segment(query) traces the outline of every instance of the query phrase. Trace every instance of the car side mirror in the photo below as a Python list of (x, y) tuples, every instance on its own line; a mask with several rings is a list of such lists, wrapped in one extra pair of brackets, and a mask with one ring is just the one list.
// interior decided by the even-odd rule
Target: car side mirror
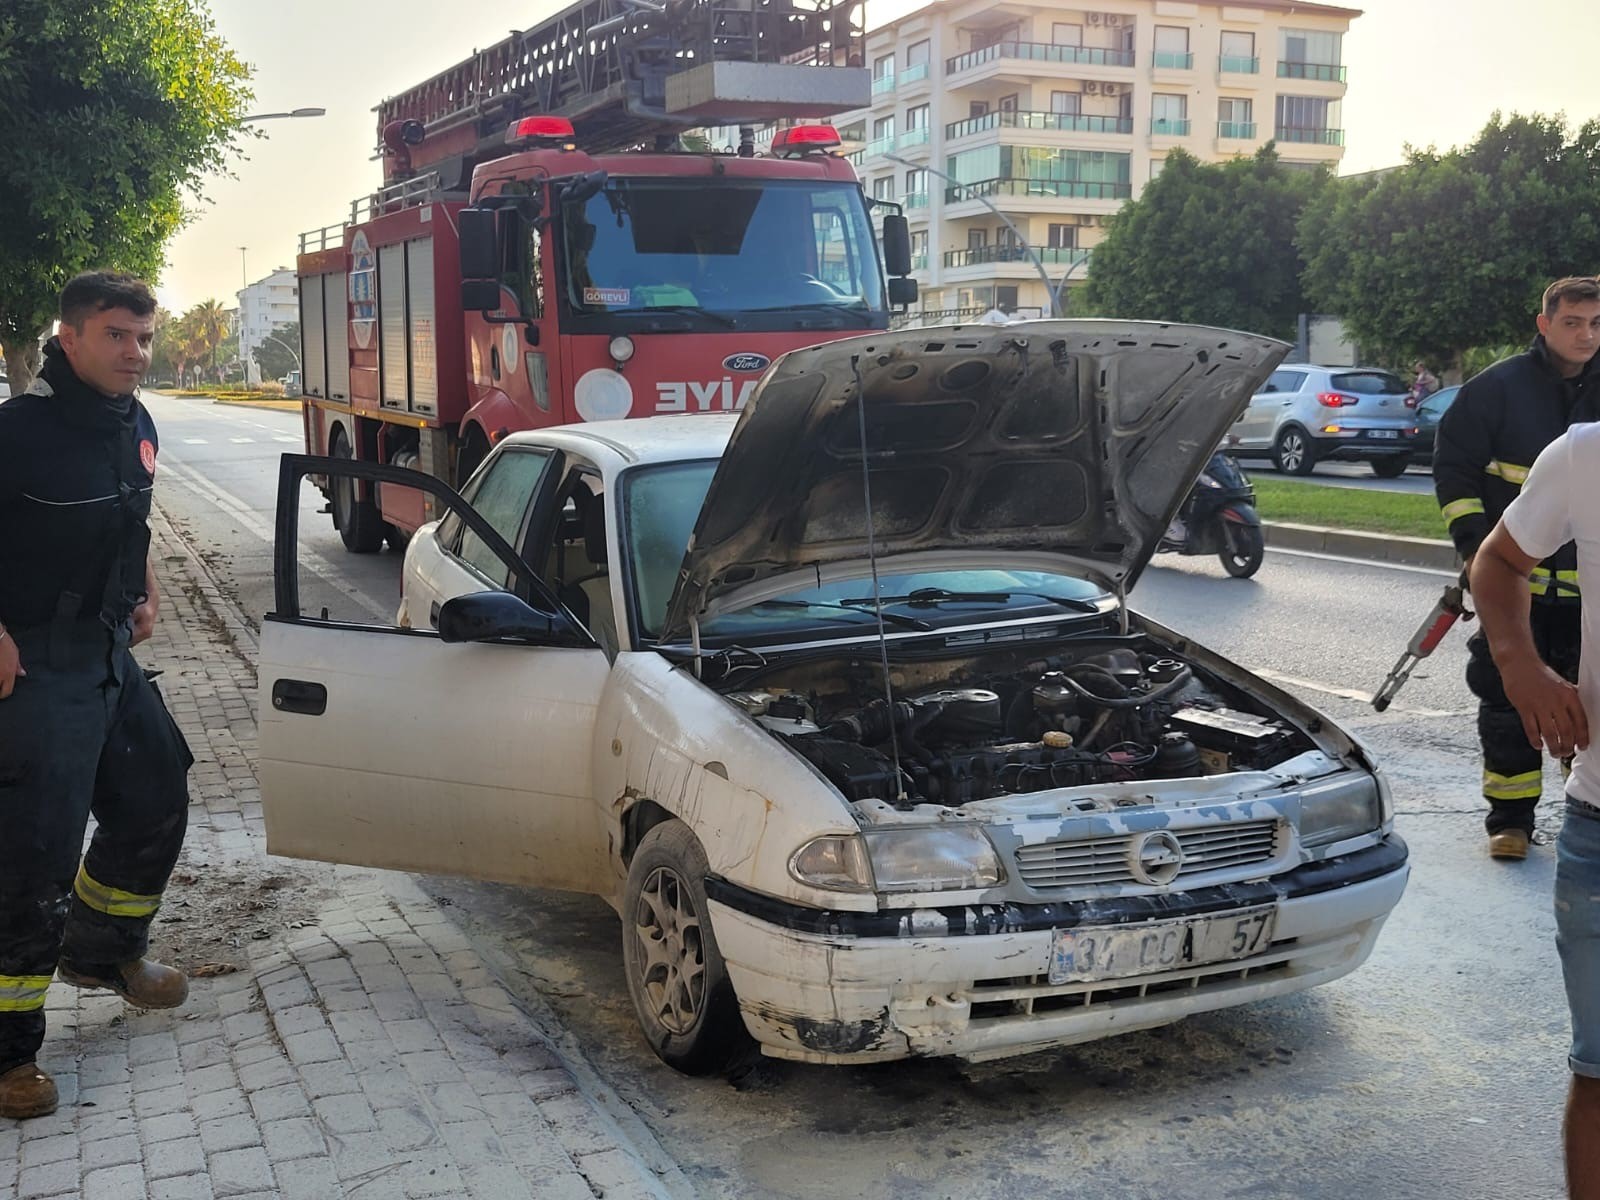
[(563, 612), (547, 613), (535, 609), (519, 597), (505, 591), (486, 591), (453, 597), (440, 607), (437, 624), (440, 639), (446, 643), (481, 642), (508, 640), (543, 645), (581, 645), (589, 642)]

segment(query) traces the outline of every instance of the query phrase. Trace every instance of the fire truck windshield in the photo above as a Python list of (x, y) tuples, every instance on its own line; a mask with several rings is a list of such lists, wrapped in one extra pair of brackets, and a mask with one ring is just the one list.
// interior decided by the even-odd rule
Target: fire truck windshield
[(720, 328), (763, 329), (882, 326), (886, 311), (883, 281), (864, 200), (855, 184), (717, 179), (614, 178), (595, 196), (562, 207), (563, 297), (576, 329), (646, 327), (706, 330)]

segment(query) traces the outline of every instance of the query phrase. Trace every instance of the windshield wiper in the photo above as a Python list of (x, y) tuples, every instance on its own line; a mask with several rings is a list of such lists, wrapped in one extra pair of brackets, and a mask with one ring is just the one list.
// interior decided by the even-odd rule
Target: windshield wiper
[(693, 305), (673, 304), (675, 305), (656, 305), (636, 308), (606, 309), (604, 315), (619, 316), (649, 316), (657, 314), (665, 314), (689, 316), (703, 316), (730, 329), (738, 327), (734, 317), (726, 313), (706, 309)]
[[(777, 599), (770, 599), (758, 603), (750, 607), (775, 607), (795, 609), (825, 608), (842, 611), (855, 615), (881, 615), (883, 623), (925, 632), (934, 629), (933, 625), (919, 618), (885, 612), (877, 613), (852, 606), (852, 602), (835, 603)], [(870, 600), (864, 603), (871, 604)]]
[[(1096, 602), (1076, 597), (1061, 596), (1047, 593), (1022, 591), (966, 592), (929, 587), (916, 589), (905, 595), (883, 597), (883, 603), (906, 603), (916, 606), (931, 606), (946, 602), (957, 603), (1004, 603), (1014, 596), (1040, 599), (1076, 611), (1087, 613), (1100, 613), (1100, 606)], [(841, 604), (855, 606), (875, 604), (872, 597), (842, 599)]]

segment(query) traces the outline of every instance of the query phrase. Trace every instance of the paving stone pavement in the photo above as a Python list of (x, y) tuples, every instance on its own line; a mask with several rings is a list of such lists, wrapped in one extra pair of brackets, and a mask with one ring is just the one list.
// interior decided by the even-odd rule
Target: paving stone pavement
[[(156, 943), (174, 946), (178, 963), (219, 972), (193, 981), (188, 1004), (172, 1012), (138, 1013), (114, 996), (53, 984), (47, 1003), (49, 1030), (40, 1061), (61, 1087), (59, 1113), (27, 1122), (0, 1121), (0, 1199), (164, 1200), (467, 1197), (473, 1200), (636, 1200), (685, 1196), (683, 1177), (590, 1073), (556, 1048), (547, 1021), (529, 1020), (441, 908), (407, 875), (268, 859), (256, 775), (254, 636), (158, 511), (152, 522), (154, 555), (163, 590), (162, 618), (153, 639), (137, 652), (144, 667), (161, 669), (166, 701), (195, 752), (188, 839), (156, 928)], [(205, 947), (199, 964), (183, 940), (190, 932)]]

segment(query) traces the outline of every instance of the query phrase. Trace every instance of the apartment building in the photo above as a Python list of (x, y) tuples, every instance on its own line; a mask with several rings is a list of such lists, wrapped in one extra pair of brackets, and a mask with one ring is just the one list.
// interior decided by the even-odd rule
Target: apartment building
[(251, 383), (262, 383), (260, 369), (252, 353), (278, 327), (299, 321), (298, 282), (294, 269), (280, 268), (238, 292), (238, 318), (239, 354), (245, 365), (247, 380)]
[[(969, 315), (995, 307), (1025, 315), (1049, 314), (1052, 289), (1066, 294), (1085, 279), (1108, 217), (1159, 173), (1169, 151), (1179, 147), (1207, 162), (1251, 154), (1272, 139), (1285, 163), (1336, 164), (1345, 150), (1339, 105), (1347, 87), (1341, 39), (1359, 10), (1278, 0), (1196, 3), (1185, 0), (1101, 0), (1091, 9), (1036, 0), (940, 0), (868, 34), (867, 63), (873, 74), (872, 105), (835, 118), (869, 195), (903, 204), (910, 222), (922, 315)], [(1050, 282), (1048, 288), (1027, 248), (1039, 256)]]

